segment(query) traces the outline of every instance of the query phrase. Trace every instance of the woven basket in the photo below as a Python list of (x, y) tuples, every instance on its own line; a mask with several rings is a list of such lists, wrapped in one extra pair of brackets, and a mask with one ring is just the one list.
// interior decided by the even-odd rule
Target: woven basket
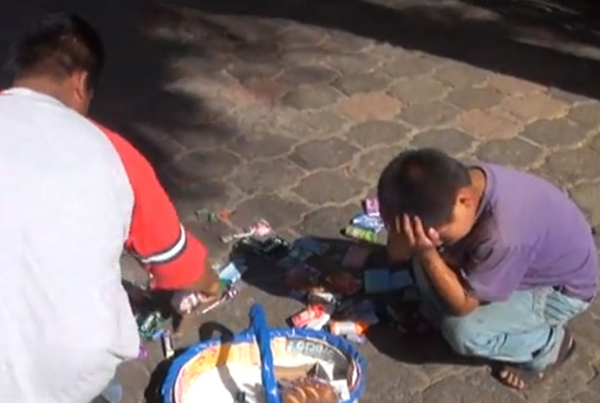
[(365, 380), (365, 361), (354, 347), (344, 339), (326, 332), (307, 329), (283, 328), (268, 329), (262, 306), (256, 304), (250, 310), (250, 328), (233, 336), (225, 342), (218, 338), (213, 339), (193, 345), (175, 359), (169, 370), (161, 391), (164, 403), (236, 403), (236, 392), (243, 390), (246, 394), (248, 403), (283, 403), (283, 398), (277, 384), (276, 375), (281, 369), (311, 366), (320, 363), (322, 368), (327, 367), (334, 381), (330, 384), (342, 382), (347, 388), (345, 396), (339, 395), (335, 402), (344, 403), (357, 402), (363, 391)]

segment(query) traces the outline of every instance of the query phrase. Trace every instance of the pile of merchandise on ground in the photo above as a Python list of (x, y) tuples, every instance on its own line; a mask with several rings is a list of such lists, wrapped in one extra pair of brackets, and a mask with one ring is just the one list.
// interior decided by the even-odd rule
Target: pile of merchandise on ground
[[(236, 296), (241, 279), (248, 269), (247, 257), (251, 255), (266, 259), (284, 270), (284, 282), (291, 296), (306, 303), (306, 309), (292, 316), (288, 321), (291, 326), (327, 330), (357, 343), (364, 343), (366, 329), (381, 320), (390, 320), (402, 325), (395, 304), (401, 294), (403, 303), (418, 298), (412, 286), (412, 277), (406, 267), (390, 268), (385, 257), (378, 260), (374, 253), (378, 236), (384, 227), (380, 217), (376, 199), (366, 199), (364, 205), (364, 210), (355, 216), (342, 232), (351, 242), (322, 241), (311, 237), (297, 239), (291, 243), (274, 234), (266, 221), (260, 220), (242, 234), (231, 235), (223, 238), (223, 242), (235, 242), (233, 259), (219, 270), (219, 275), (226, 290), (221, 298), (201, 311), (205, 313)], [(172, 354), (170, 334), (163, 329), (164, 322), (157, 311), (137, 316), (140, 334), (144, 340), (162, 339), (166, 357)], [(199, 293), (179, 292), (174, 295), (172, 303), (178, 312), (189, 312), (205, 302)]]

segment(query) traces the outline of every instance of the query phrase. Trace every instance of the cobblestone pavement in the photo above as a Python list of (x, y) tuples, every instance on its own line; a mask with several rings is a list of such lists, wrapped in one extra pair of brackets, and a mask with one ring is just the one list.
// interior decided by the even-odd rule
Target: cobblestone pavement
[[(600, 225), (600, 104), (598, 100), (598, 49), (593, 46), (593, 32), (573, 16), (542, 2), (504, 2), (503, 7), (469, 1), (307, 2), (231, 1), (188, 2), (187, 7), (168, 6), (153, 14), (139, 4), (86, 5), (83, 12), (104, 28), (112, 55), (105, 89), (99, 94), (96, 115), (129, 134), (156, 163), (173, 196), (184, 222), (209, 246), (213, 260), (224, 259), (228, 251), (217, 237), (245, 226), (256, 217), (266, 217), (286, 238), (306, 234), (337, 238), (339, 229), (355, 213), (362, 198), (373, 190), (380, 170), (393, 155), (409, 147), (438, 147), (459, 158), (508, 164), (542, 175), (567, 190), (589, 216), (594, 226)], [(600, 305), (596, 305), (573, 325), (580, 347), (573, 361), (543, 387), (526, 393), (511, 392), (494, 381), (485, 367), (436, 362), (441, 343), (406, 340), (390, 330), (360, 348), (369, 362), (368, 385), (363, 402), (488, 402), (585, 403), (597, 401), (600, 390)], [(271, 324), (279, 324), (299, 306), (294, 302), (251, 285), (232, 303), (197, 321), (216, 320), (234, 331), (246, 327), (248, 307), (257, 300), (266, 304)], [(118, 373), (126, 387), (126, 402), (142, 402), (152, 372), (161, 358), (160, 346), (150, 344), (150, 359), (126, 364)], [(205, 208), (214, 211), (233, 210), (230, 221), (206, 225), (194, 213)], [(110, 7), (123, 18), (100, 21), (95, 8)], [(175, 340), (176, 347), (185, 347), (198, 339), (197, 331), (189, 331)], [(125, 25), (150, 14), (137, 31)], [(49, 2), (41, 2), (31, 9), (43, 9)]]

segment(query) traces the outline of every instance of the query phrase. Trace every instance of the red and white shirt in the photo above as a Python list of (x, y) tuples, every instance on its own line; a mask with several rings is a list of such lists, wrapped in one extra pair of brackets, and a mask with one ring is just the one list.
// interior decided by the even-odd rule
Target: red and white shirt
[(78, 403), (90, 401), (102, 391), (112, 377), (119, 362), (137, 356), (139, 344), (136, 324), (125, 292), (121, 284), (120, 259), (124, 246), (132, 250), (152, 275), (154, 288), (180, 289), (197, 281), (205, 267), (206, 251), (202, 244), (183, 228), (175, 210), (147, 160), (121, 136), (80, 115), (52, 97), (23, 88), (14, 88), (0, 94), (0, 267), (2, 271), (0, 315), (0, 402), (41, 403)]

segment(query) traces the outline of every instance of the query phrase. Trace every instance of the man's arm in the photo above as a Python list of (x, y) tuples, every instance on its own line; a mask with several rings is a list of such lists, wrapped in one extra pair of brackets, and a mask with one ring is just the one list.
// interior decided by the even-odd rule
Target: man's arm
[(214, 295), (220, 291), (220, 283), (218, 277), (208, 265), (207, 252), (204, 246), (188, 231), (181, 225), (177, 212), (160, 183), (150, 163), (130, 144), (117, 133), (98, 125), (112, 143), (120, 157), (134, 193), (134, 207), (131, 221), (129, 237), (125, 246), (132, 251), (152, 276), (151, 284), (152, 288), (169, 289), (188, 289)]
[(450, 313), (457, 316), (463, 316), (470, 313), (479, 306), (480, 301), (469, 294), (462, 284), (458, 276), (444, 261), (437, 250), (433, 249), (418, 256), (431, 284), (445, 304)]

